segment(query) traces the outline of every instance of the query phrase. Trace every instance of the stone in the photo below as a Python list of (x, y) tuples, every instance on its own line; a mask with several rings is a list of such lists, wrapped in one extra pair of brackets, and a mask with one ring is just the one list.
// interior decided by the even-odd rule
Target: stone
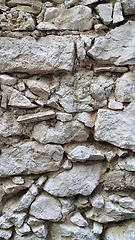
[[(71, 36), (59, 36), (51, 35), (49, 36), (43, 37), (38, 40), (38, 42), (33, 38), (28, 36), (20, 39), (4, 37), (0, 38), (0, 44), (2, 47), (0, 50), (0, 73), (9, 72), (25, 72), (31, 74), (46, 73), (44, 74), (56, 72), (59, 70), (63, 71), (72, 71), (74, 63), (74, 44)], [(59, 61), (57, 56), (59, 55)], [(10, 48), (10, 53), (9, 51)], [(21, 56), (20, 54), (21, 51)], [(23, 66), (22, 64), (23, 61)]]
[(25, 91), (25, 86), (24, 82), (19, 81), (17, 85), (18, 89), (20, 92)]
[(105, 155), (106, 158), (108, 162), (109, 162), (115, 158), (116, 156), (116, 154), (114, 152), (110, 151), (108, 152), (106, 152)]
[(122, 198), (120, 196), (116, 194), (113, 194), (109, 196), (109, 199), (114, 203), (119, 203), (119, 200)]
[(40, 112), (36, 113), (23, 115), (18, 117), (17, 120), (17, 122), (22, 123), (28, 123), (41, 121), (46, 120), (53, 118), (55, 118), (55, 112), (51, 110), (49, 110), (45, 112)]
[(104, 4), (99, 4), (95, 9), (96, 11), (99, 15), (102, 21), (105, 25), (109, 25), (112, 21), (112, 14), (113, 8), (112, 3), (108, 3)]
[(18, 5), (17, 6), (12, 9), (14, 9), (18, 11), (23, 11), (27, 13), (33, 14), (37, 14), (36, 15), (40, 13), (41, 10), (40, 7), (36, 8), (35, 7), (31, 5), (32, 6)]
[(38, 237), (42, 239), (42, 238), (45, 239), (46, 239), (48, 233), (48, 229), (47, 225), (38, 225), (40, 226), (36, 226), (32, 227), (32, 230), (34, 234)]
[(103, 225), (101, 223), (95, 222), (94, 221), (93, 226), (92, 232), (96, 235), (101, 235), (103, 231)]
[(63, 240), (67, 239), (68, 238), (70, 240), (99, 240), (99, 237), (98, 237), (94, 235), (89, 227), (83, 228), (76, 226), (72, 224), (70, 224), (66, 225), (65, 223), (61, 224), (56, 223), (52, 224), (51, 233), (51, 239), (53, 240), (57, 240), (61, 238), (62, 235)]
[[(96, 60), (98, 64), (115, 64), (116, 66), (131, 65), (135, 64), (134, 55), (134, 51), (135, 27), (135, 22), (133, 21), (128, 21), (128, 22), (116, 28), (109, 31), (106, 35), (106, 36), (101, 37), (101, 36), (96, 38), (94, 44), (91, 48), (87, 53), (88, 55)], [(113, 40), (116, 39), (115, 41)]]
[(65, 3), (65, 5), (67, 9), (76, 5), (79, 1), (77, 0), (66, 0)]
[(23, 108), (33, 108), (38, 107), (34, 104), (32, 104), (30, 100), (26, 97), (22, 95), (19, 91), (15, 90), (14, 90), (10, 97), (8, 104), (9, 106)]
[(134, 102), (133, 102), (126, 108), (120, 112), (111, 110), (107, 110), (103, 109), (98, 110), (96, 123), (95, 124), (95, 131), (94, 136), (95, 140), (107, 142), (119, 147), (132, 150), (133, 151), (135, 151), (134, 122)]
[(31, 93), (29, 89), (27, 89), (24, 94), (25, 94), (26, 97), (32, 100), (34, 100), (38, 97), (36, 96), (35, 95)]
[(14, 224), (14, 226), (19, 228), (23, 225), (26, 218), (26, 213), (9, 213), (9, 215), (6, 211), (7, 218)]
[(42, 98), (43, 98), (46, 102), (50, 94), (50, 91), (49, 84), (44, 81), (44, 78), (43, 80), (41, 79), (42, 80), (31, 79), (28, 79), (24, 80), (25, 83), (28, 87), (32, 93)]
[(71, 169), (73, 165), (71, 161), (68, 159), (67, 159), (62, 166), (63, 169), (67, 170)]
[(78, 162), (76, 161), (83, 162), (84, 162), (88, 160), (102, 160), (104, 159), (104, 155), (98, 150), (93, 146), (92, 145), (88, 148), (84, 146), (78, 146), (71, 151), (68, 155), (68, 158), (73, 162)]
[(56, 222), (60, 220), (62, 218), (61, 209), (61, 205), (59, 201), (53, 197), (43, 192), (38, 196), (37, 196), (35, 201), (32, 204), (30, 208), (30, 212), (29, 213), (35, 217), (39, 219), (47, 220)]
[[(78, 5), (68, 9), (52, 7), (47, 9), (44, 16), (44, 21), (39, 23), (37, 27), (38, 30), (65, 30), (82, 31), (89, 30), (92, 28), (93, 22), (93, 17), (91, 9), (85, 6)], [(77, 20), (76, 18), (77, 15)]]
[(75, 205), (80, 209), (82, 209), (89, 206), (90, 204), (89, 202), (89, 198), (85, 196), (81, 195), (79, 195), (77, 200), (75, 201)]
[(96, 194), (92, 197), (90, 197), (90, 201), (92, 206), (99, 209), (103, 207), (104, 205), (104, 200), (103, 196), (99, 194)]
[(134, 199), (130, 197), (124, 197), (120, 199), (119, 202), (119, 203), (121, 207), (130, 209), (135, 210), (135, 199)]
[(124, 156), (128, 155), (128, 150), (119, 149), (118, 147), (117, 151), (117, 155), (121, 158), (126, 157)]
[(58, 110), (61, 110), (61, 108), (59, 104), (58, 103), (58, 99), (54, 97), (51, 98), (47, 101), (46, 105), (54, 108)]
[(101, 23), (97, 24), (94, 24), (94, 29), (96, 32), (106, 29), (106, 26), (103, 24), (99, 24)]
[(72, 114), (65, 113), (61, 112), (57, 112), (56, 115), (56, 119), (62, 121), (62, 122), (71, 121), (72, 119)]
[(20, 185), (24, 184), (25, 181), (24, 180), (21, 176), (17, 176), (13, 178), (12, 177), (12, 182), (18, 185)]
[(41, 4), (41, 1), (36, 1), (38, 0), (34, 1), (36, 0), (32, 1), (34, 0), (9, 0), (11, 1), (7, 1), (9, 2), (7, 3), (9, 7), (13, 7), (17, 5), (24, 5), (33, 6), (35, 8), (40, 8), (41, 11), (42, 2)]
[(108, 108), (114, 110), (122, 110), (124, 107), (122, 103), (118, 102), (113, 99), (110, 99), (108, 104)]
[(76, 43), (77, 51), (77, 58), (82, 61), (84, 60), (86, 56), (86, 52), (84, 46), (85, 48), (85, 44), (83, 40), (81, 39), (77, 39)]
[(116, 86), (115, 93), (115, 97), (118, 102), (130, 102), (134, 100), (135, 98), (135, 89), (134, 74), (132, 72), (128, 72), (128, 73), (123, 74), (121, 77), (116, 80)]
[(74, 224), (80, 227), (84, 227), (88, 226), (88, 223), (78, 211), (77, 213), (70, 218), (70, 221)]
[(74, 199), (72, 198), (59, 198), (59, 200), (62, 206), (62, 215), (64, 219), (65, 217), (66, 216), (70, 214), (70, 213), (74, 211), (75, 208), (74, 203)]
[(21, 236), (17, 234), (15, 234), (14, 239), (15, 240), (41, 240), (41, 238), (39, 238), (34, 234), (30, 234), (23, 236)]
[[(43, 145), (35, 141), (28, 141), (28, 142), (16, 144), (14, 147), (10, 147), (7, 149), (2, 149), (2, 153), (0, 156), (0, 177), (4, 177), (11, 176), (19, 174), (38, 174), (49, 171), (56, 171), (59, 169), (61, 162), (63, 158), (64, 149), (59, 145), (50, 145), (52, 144)], [(16, 187), (19, 188), (19, 186)]]
[(111, 72), (118, 73), (116, 72), (120, 73), (123, 73), (128, 72), (128, 68), (126, 67), (121, 67), (111, 66), (107, 66), (105, 67), (95, 67), (94, 70), (96, 73), (105, 72)]
[(121, 1), (124, 13), (124, 15), (128, 16), (127, 15), (135, 14), (135, 4), (134, 0), (123, 0)]
[(124, 19), (122, 9), (121, 2), (116, 2), (114, 6), (113, 17), (113, 23), (115, 24), (123, 21)]
[(96, 118), (96, 113), (90, 112), (92, 113), (83, 112), (78, 114), (75, 116), (75, 120), (76, 119), (81, 122), (84, 123), (85, 126), (88, 127), (92, 128), (95, 124)]
[(15, 228), (16, 233), (21, 236), (27, 235), (26, 234), (31, 232), (31, 230), (27, 223), (25, 223), (19, 228)]
[(16, 77), (12, 77), (9, 75), (3, 74), (1, 75), (0, 76), (0, 83), (3, 85), (12, 86), (16, 84), (17, 82), (17, 78)]
[(38, 226), (36, 227), (40, 226), (39, 227), (43, 225), (44, 221), (42, 220), (40, 220), (32, 216), (29, 216), (29, 217), (27, 221), (28, 225), (29, 225), (32, 227), (30, 228)]
[(47, 179), (47, 177), (42, 175), (42, 176), (39, 177), (36, 183), (36, 186), (39, 188), (44, 184)]
[(83, 0), (84, 5), (91, 5), (91, 4), (99, 2), (99, 0)]
[(126, 156), (128, 157), (120, 158), (118, 159), (118, 163), (117, 163), (120, 168), (120, 169), (130, 171), (132, 172), (133, 171), (134, 173), (135, 169), (135, 158), (134, 157)]
[(113, 191), (117, 191), (134, 190), (135, 188), (135, 179), (134, 174), (133, 174), (129, 172), (117, 171), (112, 171), (114, 172), (109, 172), (107, 175), (107, 177), (104, 185), (104, 189), (108, 191), (109, 190)]
[(1, 217), (0, 215), (0, 229), (8, 229), (12, 227), (13, 227), (14, 224), (10, 221), (9, 220), (6, 215), (2, 215)]
[(134, 220), (130, 220), (130, 221), (123, 222), (121, 225), (117, 226), (110, 227), (106, 229), (104, 236), (104, 240), (122, 240), (128, 238), (126, 239), (130, 240), (134, 239), (135, 233), (135, 224)]
[(47, 182), (45, 183), (44, 190), (51, 194), (55, 196), (62, 197), (68, 197), (73, 196), (77, 194), (81, 194), (85, 196), (90, 195), (99, 183), (100, 175), (101, 177), (102, 164), (98, 163), (100, 164), (89, 165), (85, 166), (86, 165), (79, 165), (75, 166), (70, 170), (66, 170), (63, 172), (52, 178), (49, 178)]
[(84, 125), (80, 123), (77, 121), (63, 122), (65, 123), (58, 121), (55, 126), (56, 127), (51, 127), (49, 128), (45, 121), (40, 123), (39, 123), (34, 126), (32, 134), (33, 138), (41, 143), (45, 144), (47, 143), (51, 143), (64, 144), (73, 141), (81, 142), (86, 141), (89, 135), (87, 129), (85, 129)]
[(29, 188), (29, 192), (30, 191), (32, 195), (37, 196), (39, 192), (38, 191), (37, 186), (35, 184), (31, 184), (33, 185)]
[(3, 239), (7, 240), (11, 238), (12, 234), (12, 231), (10, 230), (6, 230), (0, 229), (0, 238)]
[(13, 183), (13, 181), (9, 180), (5, 180), (3, 184), (3, 188), (6, 194), (14, 194), (20, 191), (21, 190), (23, 190), (30, 187), (34, 181), (30, 179), (26, 178), (24, 183), (22, 184), (23, 183), (19, 184)]

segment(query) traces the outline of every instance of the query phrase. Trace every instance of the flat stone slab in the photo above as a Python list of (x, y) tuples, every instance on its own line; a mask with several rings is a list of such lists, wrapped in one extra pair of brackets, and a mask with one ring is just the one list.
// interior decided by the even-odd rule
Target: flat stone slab
[(47, 73), (53, 73), (62, 70), (68, 71), (72, 71), (74, 63), (74, 44), (71, 36), (57, 36), (51, 35), (46, 37), (42, 37), (37, 41), (33, 38), (28, 36), (21, 39), (12, 38), (6, 37), (0, 37), (0, 44), (1, 47), (0, 52), (0, 73), (9, 72), (7, 73), (16, 72), (26, 72), (30, 74)]
[(81, 194), (85, 196), (90, 195), (94, 189), (95, 189), (99, 182), (100, 177), (101, 175), (102, 165), (100, 162), (99, 164), (91, 165), (86, 165), (88, 166), (82, 165), (74, 166), (71, 170), (67, 170), (63, 172), (52, 178), (48, 179), (49, 180), (45, 183), (44, 190), (51, 194), (55, 196), (62, 197), (66, 197), (73, 196), (77, 194)]

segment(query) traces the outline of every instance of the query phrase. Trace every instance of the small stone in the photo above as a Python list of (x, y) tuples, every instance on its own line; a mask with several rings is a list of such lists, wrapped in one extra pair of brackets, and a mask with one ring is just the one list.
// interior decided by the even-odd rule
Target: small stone
[(35, 184), (31, 184), (33, 185), (29, 188), (29, 191), (33, 194), (31, 195), (37, 196), (38, 194), (38, 190), (36, 185)]
[(79, 194), (78, 198), (75, 203), (76, 206), (81, 209), (86, 207), (89, 206), (89, 201), (88, 197), (87, 197), (80, 195)]
[(26, 217), (26, 213), (11, 213), (7, 214), (6, 212), (8, 219), (9, 217), (9, 220), (16, 226), (14, 227), (20, 228), (24, 223)]
[(18, 185), (20, 185), (24, 184), (25, 181), (24, 180), (21, 176), (17, 176), (13, 178), (12, 177), (12, 182)]
[(18, 86), (18, 89), (20, 92), (25, 91), (25, 86), (24, 82), (19, 82), (17, 86)]
[(101, 235), (103, 231), (103, 225), (101, 223), (95, 222), (94, 221), (93, 226), (92, 232), (97, 235)]
[(115, 158), (116, 154), (114, 152), (110, 151), (108, 152), (106, 152), (105, 155), (106, 158), (108, 162), (109, 162)]
[(22, 185), (22, 180), (21, 182), (20, 180), (21, 184), (12, 183), (14, 182), (10, 180), (5, 180), (3, 184), (3, 188), (6, 194), (14, 194), (20, 191), (21, 190), (23, 190), (30, 187), (32, 185), (33, 181), (33, 180), (26, 178), (23, 184)]
[(110, 99), (108, 104), (108, 108), (114, 110), (122, 110), (124, 107), (122, 103), (118, 102), (113, 99)]
[(117, 163), (120, 168), (120, 169), (130, 171), (132, 172), (133, 171), (134, 173), (135, 169), (135, 158), (133, 157), (128, 156), (130, 157), (125, 157), (121, 159), (121, 158), (118, 159), (118, 163)]
[(83, 0), (84, 5), (88, 5), (99, 2), (99, 0)]
[(10, 230), (6, 230), (0, 229), (0, 238), (3, 239), (7, 240), (11, 238), (12, 234), (12, 231)]
[(124, 208), (127, 208), (135, 210), (135, 199), (134, 199), (130, 197), (124, 197), (120, 199), (119, 202), (120, 206)]
[(91, 112), (93, 113), (91, 113), (83, 112), (78, 114), (75, 116), (75, 120), (76, 119), (81, 122), (84, 123), (85, 126), (88, 127), (92, 128), (95, 124), (96, 118), (96, 113)]
[(121, 3), (120, 2), (116, 2), (114, 6), (113, 17), (113, 21), (114, 25), (116, 23), (118, 23), (124, 20), (122, 9)]
[(47, 177), (42, 175), (43, 176), (39, 177), (36, 183), (36, 185), (39, 189), (43, 184), (43, 182), (44, 184), (47, 179)]
[(102, 24), (95, 24), (94, 26), (94, 30), (97, 32), (101, 30), (102, 30), (106, 29), (104, 25)]
[(113, 10), (112, 3), (108, 3), (104, 4), (99, 4), (95, 9), (96, 11), (99, 15), (101, 19), (105, 25), (109, 25), (112, 21), (112, 12)]
[(2, 93), (1, 107), (2, 108), (7, 109), (8, 96), (4, 93)]
[(43, 239), (41, 238), (46, 239), (48, 232), (48, 226), (44, 224), (45, 225), (39, 225), (35, 227), (34, 225), (32, 228), (33, 233), (37, 236), (37, 237)]
[(119, 195), (115, 194), (111, 195), (110, 194), (109, 199), (114, 203), (119, 203), (119, 201), (121, 198)]
[(61, 110), (61, 108), (58, 103), (58, 100), (54, 97), (51, 98), (47, 101), (46, 105), (54, 108), (58, 110)]
[(31, 232), (31, 230), (27, 223), (25, 223), (19, 228), (15, 228), (16, 233), (21, 236), (27, 235), (26, 234)]
[(32, 100), (36, 99), (38, 97), (36, 96), (35, 95), (31, 93), (29, 89), (28, 88), (25, 92), (25, 95), (26, 97), (31, 99)]
[(65, 113), (61, 112), (57, 112), (56, 115), (56, 119), (62, 121), (62, 122), (71, 121), (72, 119), (72, 114)]
[(67, 159), (62, 166), (62, 169), (63, 167), (66, 171), (67, 170), (71, 169), (73, 165), (71, 161), (68, 159)]
[(127, 15), (135, 14), (135, 4), (134, 0), (123, 0), (121, 1), (124, 13), (124, 15), (128, 16)]
[(106, 66), (108, 67), (98, 67), (94, 68), (94, 70), (96, 73), (103, 72), (111, 72), (118, 73), (116, 72), (120, 73), (123, 73), (128, 72), (128, 68), (126, 67), (118, 67), (114, 66), (112, 67)]
[(28, 225), (30, 225), (32, 227), (43, 225), (44, 221), (40, 219), (40, 220), (32, 216), (30, 216), (27, 221)]
[(4, 85), (11, 86), (15, 85), (17, 82), (17, 78), (16, 77), (12, 77), (8, 75), (4, 74), (0, 75), (0, 83)]
[(69, 8), (74, 6), (78, 1), (79, 0), (66, 0), (65, 3), (66, 8)]
[(123, 157), (125, 157), (128, 153), (128, 151), (127, 150), (119, 149), (118, 147), (117, 151), (117, 155), (122, 158)]
[(70, 221), (80, 227), (84, 227), (88, 226), (88, 222), (84, 219), (80, 213), (79, 212), (77, 213), (73, 216), (70, 218)]
[(90, 196), (90, 201), (93, 207), (100, 209), (101, 208), (104, 206), (104, 199), (102, 195), (97, 194), (95, 195), (91, 198)]
[(12, 227), (13, 227), (14, 224), (12, 223), (6, 215), (5, 213), (4, 215), (0, 216), (0, 229), (8, 229)]
[(81, 39), (77, 39), (76, 43), (77, 51), (77, 58), (82, 61), (84, 60), (86, 56), (86, 52), (84, 46), (84, 41)]
[(8, 103), (9, 106), (17, 107), (22, 108), (33, 108), (37, 107), (36, 105), (31, 103), (29, 99), (22, 95), (19, 91), (15, 90), (14, 91), (13, 93), (12, 93)]
[(69, 213), (73, 212), (75, 208), (74, 205), (74, 199), (72, 198), (59, 198), (60, 203), (61, 201), (62, 209), (62, 214), (65, 219), (65, 216), (69, 215)]
[(39, 238), (34, 234), (30, 234), (22, 236), (21, 236), (17, 234), (14, 235), (14, 240), (42, 240)]

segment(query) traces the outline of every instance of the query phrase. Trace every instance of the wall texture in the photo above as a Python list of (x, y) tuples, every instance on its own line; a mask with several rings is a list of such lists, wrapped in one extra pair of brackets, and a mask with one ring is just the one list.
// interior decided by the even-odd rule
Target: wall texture
[(135, 0), (108, 1), (94, 0), (52, 0), (52, 2), (37, 0), (0, 0), (0, 239), (9, 240), (117, 240), (134, 240), (135, 234), (135, 108)]

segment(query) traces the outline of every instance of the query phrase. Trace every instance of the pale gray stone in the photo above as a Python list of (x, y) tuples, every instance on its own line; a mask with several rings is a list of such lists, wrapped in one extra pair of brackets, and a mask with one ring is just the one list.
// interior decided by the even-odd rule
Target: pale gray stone
[(31, 184), (33, 185), (29, 188), (29, 191), (33, 194), (31, 195), (37, 196), (39, 192), (38, 193), (38, 189), (36, 185), (35, 184)]
[(45, 225), (41, 224), (43, 225), (33, 226), (32, 229), (33, 233), (38, 237), (42, 239), (46, 239), (48, 232), (48, 227), (46, 223), (46, 225), (44, 224)]
[(120, 2), (116, 2), (114, 6), (113, 17), (113, 21), (114, 25), (116, 23), (118, 23), (124, 20), (122, 9), (121, 3)]
[(118, 147), (117, 151), (117, 155), (122, 158), (126, 156), (127, 154), (128, 156), (128, 150), (119, 149)]
[(32, 226), (30, 227), (34, 227), (38, 226), (43, 225), (44, 221), (45, 220), (40, 220), (32, 216), (30, 216), (27, 221), (28, 225)]
[(3, 229), (8, 229), (12, 227), (14, 226), (12, 225), (14, 225), (19, 228), (20, 227), (21, 227), (24, 222), (26, 217), (26, 213), (15, 213), (7, 212), (1, 216), (0, 219), (0, 228)]
[(134, 118), (134, 108), (135, 110), (134, 102), (132, 102), (124, 111), (118, 112), (112, 110), (108, 110), (102, 109), (98, 110), (96, 123), (95, 124), (95, 133), (94, 135), (96, 140), (101, 141), (105, 141), (119, 147), (127, 149), (132, 149), (130, 150), (135, 151), (135, 140), (134, 123), (135, 125)]
[(34, 139), (44, 144), (48, 143), (52, 143), (63, 144), (73, 141), (81, 142), (86, 141), (89, 135), (88, 136), (88, 131), (84, 126), (83, 124), (77, 121), (72, 121), (63, 123), (63, 122), (58, 121), (55, 126), (56, 127), (50, 127), (50, 129), (48, 125), (46, 125), (46, 123), (45, 121), (35, 125), (33, 129), (32, 135)]
[(119, 203), (119, 200), (122, 198), (120, 196), (116, 194), (113, 194), (109, 196), (109, 199), (114, 203)]
[[(94, 235), (89, 227), (83, 228), (81, 228), (72, 224), (67, 224), (69, 225), (62, 223), (64, 224), (55, 224), (57, 223), (53, 224), (50, 233), (51, 231), (51, 238), (52, 240), (56, 240), (60, 239), (65, 240), (68, 238), (70, 240), (99, 240), (99, 237), (98, 237)], [(62, 239), (61, 237), (62, 235)]]
[(126, 15), (135, 14), (135, 4), (134, 0), (121, 0), (124, 13), (124, 15)]
[(76, 225), (80, 227), (84, 227), (88, 226), (88, 223), (78, 211), (77, 213), (70, 218), (70, 221)]
[(78, 162), (76, 161), (83, 162), (84, 162), (88, 160), (102, 160), (104, 159), (104, 155), (98, 150), (93, 146), (92, 145), (88, 148), (84, 146), (78, 146), (71, 151), (68, 155), (68, 158), (73, 162)]
[(54, 97), (52, 97), (47, 101), (46, 105), (57, 109), (57, 110), (61, 110), (61, 108), (59, 104), (58, 103), (58, 99)]
[(41, 240), (41, 238), (38, 238), (35, 234), (31, 234), (23, 236), (18, 236), (20, 235), (16, 234), (15, 233), (14, 240)]
[(76, 43), (77, 51), (77, 58), (82, 61), (84, 60), (86, 56), (86, 52), (84, 47), (85, 47), (84, 41), (81, 39), (77, 39)]
[(39, 219), (47, 220), (56, 222), (60, 220), (62, 218), (61, 209), (61, 205), (59, 201), (53, 197), (45, 193), (40, 194), (42, 195), (37, 196), (36, 200), (33, 202), (30, 208), (30, 212), (29, 213)]
[(17, 78), (16, 77), (12, 77), (8, 75), (4, 74), (0, 75), (0, 83), (4, 85), (11, 86), (15, 85), (17, 82)]
[(25, 180), (26, 181), (22, 183), (21, 181), (21, 184), (16, 184), (12, 182), (14, 181), (9, 180), (5, 180), (3, 184), (3, 188), (6, 194), (14, 194), (20, 191), (21, 190), (23, 190), (30, 187), (34, 181), (30, 179), (26, 178)]
[(96, 11), (99, 15), (101, 19), (105, 25), (109, 25), (112, 21), (112, 14), (113, 8), (112, 3), (108, 3), (104, 4), (99, 4), (95, 9)]
[(82, 195), (79, 195), (77, 200), (75, 201), (75, 205), (79, 208), (81, 209), (89, 206), (90, 205), (89, 200), (89, 198)]
[[(93, 17), (91, 9), (85, 6), (80, 6), (75, 6), (69, 9), (59, 8), (54, 7), (48, 8), (47, 9), (44, 16), (44, 21), (39, 23), (37, 27), (37, 29), (42, 30), (78, 30), (80, 31), (89, 30), (92, 28), (93, 22)], [(76, 17), (77, 15), (77, 19)]]
[(124, 222), (119, 226), (115, 226), (107, 228), (104, 235), (104, 240), (122, 240), (124, 239), (133, 240), (135, 235), (135, 221), (133, 220)]
[(10, 230), (6, 230), (0, 229), (0, 238), (3, 239), (7, 240), (11, 238), (12, 234), (12, 231)]
[(134, 51), (135, 51), (134, 47), (135, 35), (135, 22), (133, 21), (128, 21), (128, 22), (114, 29), (109, 31), (106, 35), (106, 36), (101, 37), (101, 36), (96, 38), (94, 44), (91, 49), (87, 51), (88, 56), (93, 57), (98, 63), (107, 64), (114, 64), (117, 66), (122, 65), (120, 66), (127, 65), (131, 65), (135, 64)]
[(123, 159), (119, 158), (118, 161), (118, 165), (120, 168), (120, 169), (129, 171), (133, 172), (131, 171), (135, 171), (135, 158), (133, 157), (127, 156), (129, 157), (121, 158)]
[[(38, 40), (38, 42), (33, 38), (28, 36), (20, 39), (4, 37), (0, 38), (0, 44), (2, 47), (0, 50), (0, 73), (9, 72), (26, 72), (30, 74), (45, 73), (51, 73), (61, 70), (72, 71), (74, 63), (74, 44), (71, 36), (59, 36), (49, 35), (51, 36), (44, 37)], [(58, 58), (59, 55), (59, 60)]]
[(99, 209), (103, 207), (104, 205), (104, 199), (102, 195), (98, 194), (95, 195), (91, 198), (90, 199), (91, 205), (94, 207)]
[(57, 112), (56, 115), (57, 120), (59, 120), (63, 122), (70, 121), (72, 120), (72, 114), (65, 113), (61, 112)]
[(65, 168), (63, 169), (68, 170), (72, 168), (73, 164), (69, 159), (67, 159), (62, 166), (62, 168)]
[(114, 152), (110, 151), (108, 152), (106, 152), (105, 155), (106, 158), (108, 162), (109, 162), (115, 158), (116, 154)]
[(20, 81), (19, 81), (17, 85), (18, 89), (20, 92), (25, 91), (25, 86), (24, 82)]
[[(59, 145), (50, 145), (52, 144), (43, 145), (35, 141), (31, 141), (33, 142), (24, 142), (26, 143), (21, 142), (18, 144), (14, 145), (14, 147), (11, 147), (7, 149), (3, 149), (1, 154), (0, 157), (0, 176), (3, 177), (14, 175), (21, 174), (25, 175), (26, 173), (29, 174), (37, 174), (49, 171), (55, 171), (59, 169), (61, 162), (63, 158), (64, 149)], [(16, 187), (21, 187), (21, 185)]]
[(39, 189), (47, 179), (47, 177), (42, 175), (42, 176), (39, 177), (36, 183), (36, 185)]
[(72, 198), (59, 198), (60, 203), (61, 201), (62, 209), (62, 215), (65, 221), (65, 216), (69, 215), (69, 213), (73, 212), (75, 208), (74, 203), (74, 199)]
[(25, 223), (19, 228), (15, 228), (16, 233), (21, 236), (27, 235), (26, 234), (31, 232), (31, 230), (27, 223)]
[(66, 8), (68, 8), (72, 7), (78, 3), (80, 1), (76, 0), (66, 0), (65, 3)]
[(122, 110), (124, 107), (122, 103), (118, 102), (113, 99), (110, 99), (108, 104), (108, 108), (114, 110)]
[(94, 221), (93, 226), (92, 232), (97, 235), (101, 235), (103, 231), (103, 225), (101, 223), (95, 222)]
[(92, 113), (83, 112), (78, 114), (74, 117), (77, 119), (77, 120), (83, 123), (84, 123), (85, 126), (88, 127), (92, 128), (95, 124), (96, 117), (96, 113), (90, 112)]
[(55, 196), (63, 197), (67, 197), (76, 195), (77, 194), (81, 194), (85, 196), (90, 195), (99, 183), (100, 175), (101, 177), (102, 164), (99, 163), (99, 164), (84, 166), (86, 165), (82, 165), (74, 166), (69, 172), (68, 170), (63, 172), (52, 178), (48, 179), (44, 187), (44, 190), (51, 194)]
[(111, 66), (107, 66), (105, 67), (95, 67), (94, 70), (96, 73), (105, 72), (111, 72), (118, 73), (116, 72), (120, 73), (123, 73), (128, 72), (128, 68), (126, 67), (121, 67)]
[(99, 2), (99, 0), (83, 0), (84, 5), (88, 5)]
[(36, 105), (31, 103), (31, 102), (28, 98), (23, 95), (18, 91), (14, 89), (9, 99), (8, 105), (13, 107), (26, 108), (33, 108), (37, 107)]
[(19, 176), (15, 176), (17, 177), (12, 178), (12, 182), (18, 185), (20, 185), (24, 184), (25, 181), (24, 181), (23, 177)]
[(130, 197), (124, 197), (120, 199), (119, 202), (119, 203), (121, 207), (130, 209), (135, 210), (135, 199), (134, 199)]

